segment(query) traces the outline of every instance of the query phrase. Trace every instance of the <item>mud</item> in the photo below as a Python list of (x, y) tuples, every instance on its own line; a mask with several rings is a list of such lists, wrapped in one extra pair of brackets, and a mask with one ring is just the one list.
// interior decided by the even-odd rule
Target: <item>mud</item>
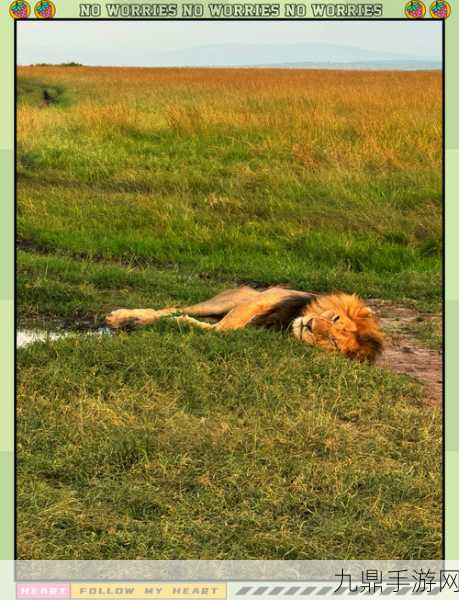
[(421, 316), (423, 320), (435, 320), (441, 323), (441, 315), (423, 315), (413, 309), (397, 306), (381, 300), (374, 300), (368, 302), (379, 318), (385, 337), (385, 348), (383, 353), (376, 364), (381, 367), (413, 377), (423, 384), (425, 401), (431, 404), (441, 405), (443, 395), (443, 357), (442, 352), (427, 348), (416, 337), (408, 332), (409, 326), (417, 322)]

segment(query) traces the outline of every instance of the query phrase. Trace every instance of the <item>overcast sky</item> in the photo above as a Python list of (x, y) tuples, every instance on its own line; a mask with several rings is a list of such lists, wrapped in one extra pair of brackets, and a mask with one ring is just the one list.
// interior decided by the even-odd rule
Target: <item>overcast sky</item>
[[(168, 64), (167, 53), (172, 51), (216, 44), (267, 44), (272, 46), (290, 44), (316, 43), (357, 47), (380, 54), (383, 60), (390, 52), (402, 58), (414, 58), (433, 61), (441, 61), (441, 21), (428, 20), (424, 21), (373, 22), (299, 21), (281, 22), (214, 21), (210, 22), (188, 21), (179, 22), (163, 21), (75, 21), (71, 22), (40, 20), (18, 21), (18, 64), (29, 64), (42, 62), (55, 63), (74, 61), (90, 65), (136, 66), (151, 66)], [(247, 64), (254, 64), (250, 57), (250, 48), (248, 48)], [(211, 54), (209, 50), (209, 64), (213, 64)], [(305, 60), (302, 55), (297, 60)]]

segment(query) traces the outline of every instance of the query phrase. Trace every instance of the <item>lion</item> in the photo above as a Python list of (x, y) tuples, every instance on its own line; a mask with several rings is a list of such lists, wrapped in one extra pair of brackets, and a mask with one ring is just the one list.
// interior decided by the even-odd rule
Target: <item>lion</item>
[[(180, 323), (186, 323), (204, 329), (216, 330), (220, 332), (245, 328), (249, 325), (290, 331), (294, 338), (306, 344), (344, 355), (349, 358), (364, 362), (372, 363), (383, 350), (383, 336), (378, 323), (371, 309), (355, 294), (340, 293), (321, 295), (278, 287), (271, 287), (262, 291), (246, 286), (227, 290), (206, 301), (182, 308), (170, 307), (158, 310), (150, 309), (118, 309), (106, 316), (105, 321), (110, 328), (133, 327), (147, 326), (164, 317), (172, 318)], [(214, 319), (212, 323), (199, 320), (195, 317)]]

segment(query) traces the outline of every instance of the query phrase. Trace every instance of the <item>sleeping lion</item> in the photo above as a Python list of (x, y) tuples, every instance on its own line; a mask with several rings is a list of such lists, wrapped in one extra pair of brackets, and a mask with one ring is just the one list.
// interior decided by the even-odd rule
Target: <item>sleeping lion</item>
[[(249, 325), (290, 331), (295, 338), (304, 343), (322, 348), (328, 351), (337, 352), (355, 360), (373, 362), (381, 352), (383, 336), (373, 313), (358, 296), (341, 293), (326, 295), (320, 295), (277, 287), (271, 287), (261, 292), (249, 287), (227, 290), (204, 302), (182, 308), (171, 307), (159, 310), (147, 309), (121, 309), (111, 312), (106, 318), (107, 325), (114, 329), (127, 326), (146, 326), (163, 317), (169, 316), (179, 322), (185, 322), (201, 328), (221, 331), (241, 329)], [(194, 317), (211, 318), (217, 321), (213, 323), (198, 320)]]

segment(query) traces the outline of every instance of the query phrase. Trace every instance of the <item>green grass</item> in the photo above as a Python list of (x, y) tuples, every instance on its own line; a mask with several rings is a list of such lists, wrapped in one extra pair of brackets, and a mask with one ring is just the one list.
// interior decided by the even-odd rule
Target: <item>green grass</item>
[(45, 103), (45, 94), (47, 95), (48, 103), (53, 105), (57, 105), (61, 107), (68, 107), (71, 101), (66, 92), (65, 87), (61, 85), (33, 79), (29, 78), (17, 77), (17, 102), (22, 103), (37, 107), (42, 107)]
[(410, 558), (439, 557), (441, 526), (434, 515), (440, 512), (440, 413), (419, 401), (419, 387), (410, 380), (303, 347), (286, 337), (263, 331), (246, 331), (223, 336), (185, 329), (181, 333), (174, 324), (163, 323), (147, 332), (105, 338), (66, 339), (52, 344), (43, 343), (19, 352), (19, 457), (20, 557), (75, 559), (194, 558), (243, 559)]
[[(18, 236), (21, 241), (34, 245), (43, 253), (59, 253), (82, 260), (96, 259), (163, 270), (170, 267), (196, 275), (205, 273), (214, 281), (256, 280), (270, 284), (282, 281), (303, 289), (357, 291), (363, 295), (431, 303), (440, 299), (441, 225), (441, 136), (435, 117), (440, 84), (428, 73), (420, 83), (412, 73), (411, 92), (418, 91), (409, 111), (417, 111), (417, 123), (407, 120), (403, 105), (382, 104), (379, 111), (362, 104), (362, 92), (355, 74), (338, 75), (353, 93), (346, 99), (325, 97), (317, 83), (316, 99), (307, 98), (292, 73), (292, 99), (279, 97), (277, 74), (271, 73), (272, 96), (257, 98), (244, 75), (227, 73), (221, 92), (212, 89), (212, 79), (206, 72), (195, 74), (199, 88), (191, 87), (184, 96), (179, 73), (166, 70), (156, 72), (161, 85), (145, 70), (133, 71), (55, 67), (36, 67), (23, 70), (21, 87), (33, 90), (20, 96), (18, 172), (19, 178)], [(76, 100), (72, 110), (35, 108), (30, 104), (45, 80), (68, 91)], [(389, 75), (372, 73), (364, 83), (376, 92)], [(421, 85), (431, 91), (429, 110), (423, 109)], [(307, 115), (316, 116), (313, 130)]]
[[(234, 285), (287, 283), (298, 289), (329, 292), (340, 289), (436, 312), (441, 302), (441, 87), (438, 73), (309, 72), (273, 70), (115, 69), (45, 66), (20, 69), (18, 115), (18, 318), (61, 320), (72, 326), (82, 319), (96, 323), (113, 308), (191, 304)], [(109, 337), (72, 337), (19, 350), (18, 430), (19, 440), (18, 534), (21, 559), (176, 558), (439, 558), (441, 550), (441, 418), (439, 408), (424, 405), (422, 388), (410, 379), (306, 348), (282, 335), (250, 330), (220, 337), (160, 323), (147, 331)], [(43, 89), (60, 90), (55, 103), (43, 105)]]
[[(197, 302), (207, 295), (218, 291), (223, 281), (211, 283), (208, 278), (184, 272), (179, 272), (175, 269), (163, 270), (149, 268), (127, 267), (121, 264), (93, 262), (56, 255), (50, 256), (18, 251), (20, 266), (18, 270), (17, 285), (25, 315), (29, 318), (54, 317), (69, 319), (86, 319), (93, 317), (97, 321), (103, 318), (112, 307), (130, 306), (165, 305), (184, 302), (188, 304)], [(235, 282), (226, 281), (226, 285), (234, 285)]]
[(441, 351), (443, 339), (442, 332), (442, 324), (440, 319), (427, 319), (419, 316), (415, 321), (406, 325), (402, 330), (412, 335), (414, 335), (422, 346), (429, 348), (433, 350)]

